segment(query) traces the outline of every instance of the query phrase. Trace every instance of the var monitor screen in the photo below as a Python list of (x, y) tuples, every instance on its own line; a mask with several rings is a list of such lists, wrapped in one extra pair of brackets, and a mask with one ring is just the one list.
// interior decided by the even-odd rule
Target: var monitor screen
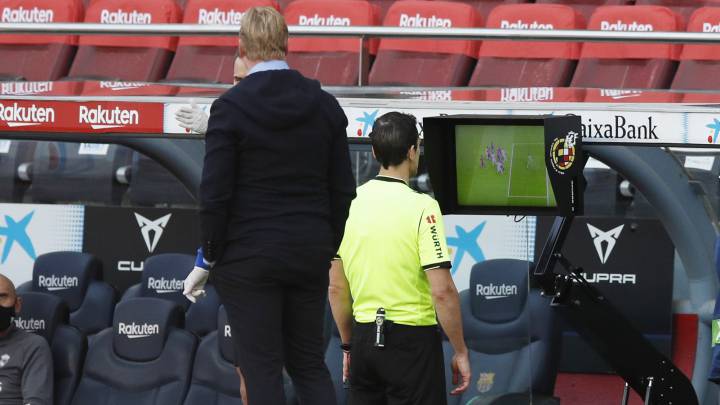
[(486, 125), (458, 125), (454, 128), (456, 164), (457, 200), (459, 205), (496, 207), (505, 206), (521, 206), (555, 208), (557, 203), (545, 164), (544, 126)]
[(460, 115), (431, 117), (424, 118), (424, 155), (435, 196), (445, 214), (511, 214), (534, 215), (582, 215), (582, 194), (584, 183), (582, 176), (583, 160), (580, 117), (576, 116), (499, 116)]

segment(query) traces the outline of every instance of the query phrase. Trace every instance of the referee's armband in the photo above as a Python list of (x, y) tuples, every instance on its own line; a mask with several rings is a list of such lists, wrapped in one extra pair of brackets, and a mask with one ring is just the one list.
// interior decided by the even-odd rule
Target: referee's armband
[(421, 267), (425, 270), (440, 268), (451, 268), (450, 257), (448, 251), (443, 219), (438, 205), (435, 200), (430, 200), (430, 202), (423, 211), (418, 228), (418, 249), (420, 256)]

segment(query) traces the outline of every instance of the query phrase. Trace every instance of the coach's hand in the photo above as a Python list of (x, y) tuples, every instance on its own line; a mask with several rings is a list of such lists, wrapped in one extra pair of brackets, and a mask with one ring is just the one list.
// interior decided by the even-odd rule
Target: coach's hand
[(209, 276), (209, 270), (215, 264), (204, 259), (202, 248), (199, 248), (197, 252), (196, 261), (193, 269), (184, 281), (184, 286), (183, 295), (185, 295), (187, 299), (194, 303), (200, 298), (206, 295), (204, 288)]
[(458, 395), (466, 391), (470, 383), (471, 377), (471, 370), (467, 351), (463, 353), (455, 353), (452, 359), (451, 368), (452, 366), (452, 384), (456, 386), (450, 393), (452, 395)]
[(176, 112), (175, 117), (178, 122), (180, 127), (184, 128), (199, 134), (205, 134), (207, 131), (209, 118), (207, 114), (192, 101), (190, 107), (183, 106)]

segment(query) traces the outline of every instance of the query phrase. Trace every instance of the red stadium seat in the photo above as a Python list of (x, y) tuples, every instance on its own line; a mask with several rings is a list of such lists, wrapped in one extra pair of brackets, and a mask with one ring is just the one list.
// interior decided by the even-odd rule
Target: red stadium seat
[(685, 21), (688, 21), (693, 12), (700, 7), (707, 6), (720, 6), (720, 0), (637, 0), (636, 5), (654, 5), (667, 7), (683, 17)]
[[(580, 43), (494, 41), (484, 41), (480, 47), (478, 62), (468, 85), (473, 86), (512, 86), (517, 87), (536, 86), (559, 87), (567, 86), (571, 80), (575, 65), (580, 53)], [(486, 26), (490, 28), (504, 28), (525, 30), (532, 29), (584, 29), (582, 18), (573, 8), (563, 5), (529, 4), (525, 5), (499, 5), (489, 16)]]
[[(66, 75), (77, 47), (77, 37), (64, 35), (36, 35), (20, 34), (18, 35), (0, 35), (0, 80), (18, 80), (41, 81), (56, 80)], [(78, 22), (82, 21), (83, 6), (80, 0), (0, 0), (0, 23), (43, 23)]]
[(526, 87), (522, 88), (504, 88), (484, 90), (484, 101), (503, 102), (511, 102), (515, 103), (520, 102), (582, 102), (585, 94), (585, 89), (571, 88), (559, 87), (561, 88), (543, 87)]
[[(701, 89), (720, 90), (720, 81), (714, 79), (709, 81), (708, 78), (717, 78), (720, 73), (720, 45), (685, 45), (681, 54), (678, 69), (670, 88), (682, 90), (696, 90)], [(687, 32), (720, 32), (720, 8), (708, 7), (698, 9), (689, 20)]]
[[(381, 39), (378, 54), (370, 73), (369, 81), (370, 85), (466, 86), (476, 57), (479, 42), (467, 40), (428, 40), (406, 39)], [(480, 25), (480, 18), (472, 7), (466, 4), (443, 1), (427, 1), (406, 0), (396, 2), (390, 9), (384, 21), (385, 26), (440, 28), (476, 27)]]
[(683, 97), (682, 93), (663, 91), (621, 90), (623, 89), (587, 89), (584, 102), (611, 103), (673, 103), (680, 102)]
[(455, 2), (461, 2), (473, 6), (484, 20), (487, 20), (490, 14), (497, 6), (502, 5), (507, 5), (528, 3), (530, 0), (449, 0)]
[(564, 4), (572, 7), (580, 13), (584, 17), (584, 21), (589, 21), (591, 16), (599, 6), (622, 5), (629, 5), (633, 3), (633, 0), (537, 0), (536, 2), (540, 4)]
[[(173, 81), (182, 81), (220, 83), (232, 83), (233, 75), (233, 65), (238, 45), (237, 35), (228, 37), (183, 37), (179, 39), (177, 50), (166, 78)], [(274, 0), (188, 0), (183, 19), (183, 23), (190, 24), (217, 25), (234, 25), (239, 27), (241, 17), (246, 10), (252, 7), (261, 6), (278, 7)]]
[[(288, 62), (291, 67), (299, 71), (305, 76), (319, 80), (325, 85), (350, 85), (357, 84), (358, 76), (360, 39), (319, 38), (297, 37), (289, 39), (289, 47)], [(338, 1), (316, 0), (296, 0), (288, 6), (284, 13), (288, 25), (315, 26), (369, 26), (378, 25), (379, 19), (379, 9), (364, 0), (346, 0)], [(377, 51), (377, 41), (370, 41), (365, 42), (366, 51), (365, 55), (374, 55)], [(368, 67), (370, 60), (368, 56), (363, 62)]]
[[(92, 78), (131, 81), (156, 81), (164, 77), (177, 43), (177, 37), (133, 37), (89, 35), (80, 37), (78, 51), (69, 73), (70, 77), (89, 79)], [(90, 23), (115, 24), (150, 24), (177, 23), (181, 20), (179, 8), (175, 0), (93, 0), (86, 14), (85, 22)]]
[[(680, 45), (660, 44), (643, 44), (590, 42), (584, 44), (578, 64), (571, 85), (577, 87), (614, 88), (618, 89), (631, 88), (667, 88), (672, 80), (680, 50)], [(593, 15), (588, 25), (588, 30), (619, 31), (678, 31), (684, 29), (681, 17), (666, 7), (656, 6), (605, 6), (599, 8)]]

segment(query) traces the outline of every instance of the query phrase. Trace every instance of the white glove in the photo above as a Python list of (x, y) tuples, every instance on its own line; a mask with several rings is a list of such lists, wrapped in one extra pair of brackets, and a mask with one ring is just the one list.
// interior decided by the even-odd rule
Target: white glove
[(209, 117), (202, 109), (198, 107), (194, 101), (191, 101), (190, 107), (184, 106), (182, 107), (176, 112), (175, 117), (178, 122), (180, 127), (187, 129), (199, 134), (206, 134), (208, 126)]
[(209, 276), (209, 271), (201, 267), (195, 266), (193, 269), (184, 281), (184, 286), (183, 295), (193, 303), (196, 303), (197, 299), (204, 297), (206, 293), (204, 288)]

